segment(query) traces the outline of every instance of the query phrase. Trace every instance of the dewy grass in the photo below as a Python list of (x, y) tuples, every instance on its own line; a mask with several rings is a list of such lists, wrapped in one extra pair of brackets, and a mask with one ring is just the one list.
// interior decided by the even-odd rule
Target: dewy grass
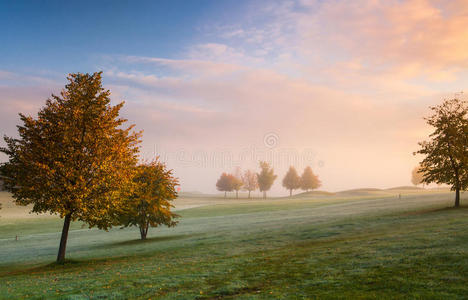
[[(415, 193), (401, 198), (378, 195), (374, 198), (359, 199), (355, 197), (335, 199), (328, 198), (276, 199), (246, 203), (208, 199), (205, 206), (179, 211), (182, 216), (180, 224), (174, 228), (150, 229), (148, 240), (140, 242), (137, 229), (113, 229), (108, 232), (84, 228), (75, 223), (70, 235), (68, 254), (69, 261), (63, 265), (54, 264), (60, 233), (60, 221), (55, 218), (17, 218), (8, 216), (8, 209), (0, 211), (0, 299), (18, 298), (71, 299), (103, 298), (124, 299), (130, 298), (199, 299), (239, 298), (247, 299), (356, 298), (464, 298), (468, 293), (468, 208), (451, 209), (453, 194), (443, 193)], [(20, 232), (19, 240), (15, 241), (15, 234)]]

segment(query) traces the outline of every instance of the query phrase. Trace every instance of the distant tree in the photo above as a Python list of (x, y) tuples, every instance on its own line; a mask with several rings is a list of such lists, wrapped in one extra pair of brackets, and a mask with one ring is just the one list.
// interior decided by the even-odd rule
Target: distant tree
[(216, 184), (217, 189), (220, 191), (224, 191), (224, 196), (226, 199), (227, 193), (233, 191), (234, 187), (233, 183), (234, 181), (234, 176), (230, 174), (226, 173), (222, 173)]
[(292, 191), (301, 187), (301, 179), (297, 173), (296, 169), (292, 166), (291, 166), (288, 171), (284, 178), (282, 183), (284, 187), (290, 191), (290, 196), (292, 196)]
[(266, 198), (266, 192), (270, 189), (277, 177), (278, 176), (274, 174), (274, 171), (267, 162), (263, 161), (262, 161), (258, 164), (260, 164), (261, 172), (257, 174), (257, 179), (260, 191), (263, 192), (263, 198)]
[(252, 197), (251, 196), (251, 192), (256, 190), (258, 187), (257, 175), (256, 175), (254, 171), (248, 170), (246, 170), (242, 176), (243, 186), (244, 190), (248, 191), (248, 198)]
[(434, 132), (430, 135), (430, 140), (419, 143), (421, 149), (414, 153), (426, 156), (420, 164), (420, 170), (423, 174), (423, 182), (428, 184), (434, 182), (439, 184), (443, 183), (451, 185), (451, 189), (455, 191), (455, 207), (460, 207), (460, 190), (465, 190), (468, 186), (468, 102), (457, 99), (450, 99), (437, 106), (431, 107), (433, 113), (430, 117), (426, 118), (427, 123), (435, 128)]
[(315, 175), (312, 170), (310, 166), (307, 166), (304, 170), (304, 171), (301, 177), (301, 189), (307, 191), (316, 189), (320, 187), (321, 186), (321, 182), (318, 177), (318, 175)]
[(40, 213), (47, 212), (58, 214), (64, 221), (57, 260), (60, 264), (64, 260), (70, 222), (76, 220), (83, 221), (91, 227), (106, 229), (112, 226), (109, 210), (120, 204), (119, 197), (122, 188), (131, 179), (133, 168), (137, 161), (138, 147), (140, 133), (132, 132), (133, 126), (122, 128), (126, 120), (118, 116), (124, 102), (114, 106), (110, 105), (110, 90), (104, 90), (101, 84), (101, 72), (92, 74), (69, 74), (68, 82), (60, 96), (53, 95), (39, 112), (37, 118), (20, 114), (22, 125), (18, 127), (19, 138), (5, 137), (6, 147), (0, 149), (4, 153), (9, 157), (9, 161), (1, 165), (1, 172), (4, 177), (6, 189), (11, 192), (17, 205), (32, 205), (32, 212)]
[(238, 198), (238, 193), (241, 188), (242, 188), (243, 184), (241, 171), (239, 167), (237, 167), (233, 175), (232, 183), (233, 189), (234, 190), (236, 191), (236, 198)]
[(412, 184), (416, 186), (420, 184), (423, 184), (423, 188), (424, 186), (423, 178), (423, 174), (421, 171), (421, 167), (417, 166), (412, 171), (412, 176), (411, 180)]
[(178, 185), (178, 180), (172, 176), (172, 170), (167, 170), (165, 165), (157, 160), (137, 166), (131, 185), (123, 203), (116, 212), (116, 225), (121, 225), (125, 227), (134, 226), (139, 226), (141, 239), (146, 239), (149, 227), (156, 227), (163, 225), (170, 227), (174, 226), (178, 223), (174, 219), (180, 216), (170, 210), (174, 207), (171, 203), (177, 196), (176, 188)]

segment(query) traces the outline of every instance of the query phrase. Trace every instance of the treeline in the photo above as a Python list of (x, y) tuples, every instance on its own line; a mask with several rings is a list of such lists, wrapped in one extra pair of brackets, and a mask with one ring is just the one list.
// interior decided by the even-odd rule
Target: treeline
[(300, 177), (295, 169), (292, 165), (283, 179), (282, 185), (290, 191), (290, 196), (292, 196), (292, 192), (297, 189), (301, 189), (305, 191), (313, 190), (318, 188), (321, 186), (321, 182), (318, 177), (318, 175), (314, 174), (310, 166), (308, 166), (304, 169), (303, 173)]
[[(241, 190), (248, 192), (248, 198), (251, 198), (251, 192), (258, 190), (263, 193), (263, 198), (266, 198), (266, 192), (270, 190), (274, 183), (277, 177), (269, 163), (262, 161), (259, 164), (260, 170), (259, 174), (252, 170), (246, 170), (243, 172), (238, 168), (234, 174), (228, 173), (222, 173), (216, 183), (217, 190), (224, 192), (224, 197), (227, 197), (227, 192), (236, 192), (236, 198), (238, 198), (238, 192)], [(291, 166), (283, 179), (282, 185), (289, 191), (291, 197), (294, 190), (299, 189), (306, 191), (317, 189), (321, 186), (321, 182), (316, 174), (314, 174), (310, 166), (307, 166), (304, 170), (301, 176), (299, 176), (295, 168)]]

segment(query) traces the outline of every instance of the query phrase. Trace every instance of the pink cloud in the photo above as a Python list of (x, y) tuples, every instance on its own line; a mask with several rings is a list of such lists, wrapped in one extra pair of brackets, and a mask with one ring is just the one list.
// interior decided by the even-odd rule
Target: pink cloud
[[(419, 101), (409, 106), (405, 101), (392, 101), (393, 93), (382, 94), (377, 98), (362, 94), (345, 92), (330, 87), (312, 84), (307, 80), (292, 77), (267, 69), (249, 69), (232, 76), (228, 74), (222, 76), (187, 78), (173, 81), (170, 89), (162, 89), (158, 81), (148, 82), (145, 76), (119, 76), (129, 79), (128, 86), (133, 86), (137, 83), (146, 85), (145, 89), (136, 91), (127, 101), (126, 114), (144, 129), (147, 143), (173, 149), (182, 148), (189, 152), (197, 150), (230, 149), (235, 152), (244, 147), (256, 146), (263, 147), (263, 136), (268, 132), (275, 132), (280, 137), (280, 147), (287, 149), (312, 148), (328, 166), (320, 171), (327, 182), (326, 188), (348, 187), (342, 180), (357, 171), (368, 175), (377, 163), (383, 168), (398, 170), (374, 180), (374, 184), (384, 186), (386, 181), (404, 185), (406, 177), (402, 180), (399, 174), (412, 167), (416, 160), (411, 153), (417, 148), (416, 144), (427, 130), (422, 118), (429, 103), (414, 95)], [(218, 169), (211, 169), (206, 172), (208, 180), (215, 180)], [(182, 174), (189, 172), (172, 159), (171, 164)], [(338, 177), (334, 172), (340, 164), (345, 166)], [(277, 165), (278, 173), (289, 166)], [(389, 157), (400, 156), (398, 163)], [(387, 86), (387, 91), (399, 89)], [(431, 95), (430, 99), (439, 100)]]
[[(445, 1), (411, 0), (409, 1), (341, 1), (324, 2), (316, 13), (300, 15), (298, 23), (298, 31), (304, 31), (303, 37), (306, 45), (322, 41), (326, 43), (328, 47), (339, 47), (341, 51), (360, 59), (374, 66), (386, 67), (397, 71), (406, 73), (407, 77), (414, 77), (421, 74), (433, 79), (451, 79), (451, 73), (455, 72), (468, 66), (468, 18), (465, 12), (468, 7), (468, 1)], [(314, 21), (308, 22), (309, 17)]]
[[(139, 57), (134, 56), (130, 56), (125, 59), (130, 63), (138, 63), (153, 64), (157, 66), (165, 66), (179, 71), (183, 71), (189, 74), (195, 74), (201, 75), (205, 74), (207, 75), (214, 76), (237, 71), (243, 68), (239, 65), (228, 63), (214, 62), (209, 60), (193, 59), (178, 59), (180, 60), (161, 58)], [(219, 51), (215, 53), (219, 53)]]
[[(428, 112), (427, 107), (463, 88), (467, 81), (465, 69), (468, 65), (468, 4), (464, 1), (309, 1), (262, 4), (262, 9), (254, 10), (252, 20), (259, 14), (268, 14), (268, 23), (245, 22), (246, 26), (230, 26), (216, 38), (205, 43), (193, 45), (178, 59), (130, 56), (116, 59), (112, 69), (105, 70), (104, 79), (113, 94), (113, 99), (127, 101), (122, 113), (140, 129), (144, 129), (144, 152), (150, 155), (154, 149), (167, 149), (169, 165), (183, 181), (184, 188), (214, 191), (214, 183), (220, 171), (231, 171), (225, 166), (204, 169), (193, 165), (187, 166), (175, 157), (179, 150), (195, 153), (200, 150), (222, 154), (226, 152), (237, 153), (250, 146), (265, 151), (264, 135), (273, 131), (279, 138), (277, 151), (312, 149), (318, 159), (325, 163), (317, 171), (323, 179), (325, 189), (350, 188), (365, 185), (381, 187), (408, 184), (410, 170), (418, 161), (411, 153), (417, 149), (417, 142), (425, 138), (429, 130), (422, 119)], [(49, 84), (44, 84), (48, 93), (37, 92), (37, 85), (31, 84), (20, 88), (0, 88), (0, 98), (9, 108), (0, 114), (1, 122), (8, 123), (7, 133), (14, 129), (13, 111), (34, 111), (50, 95)], [(290, 165), (275, 165), (280, 177)], [(248, 161), (243, 167), (255, 168), (256, 161)], [(11, 79), (12, 74), (0, 73), (0, 78)]]

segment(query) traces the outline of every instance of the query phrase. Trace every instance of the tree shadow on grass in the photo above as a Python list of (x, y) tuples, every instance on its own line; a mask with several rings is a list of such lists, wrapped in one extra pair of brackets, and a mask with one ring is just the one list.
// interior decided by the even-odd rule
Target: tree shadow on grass
[[(54, 262), (42, 265), (32, 267), (20, 268), (13, 270), (4, 272), (0, 272), (0, 278), (13, 275), (19, 275), (26, 274), (30, 275), (36, 273), (52, 272), (57, 270), (93, 267), (97, 265), (103, 265), (114, 264), (124, 262), (130, 259), (135, 259), (140, 255), (120, 255), (116, 256), (100, 257), (86, 259), (68, 259), (63, 263)], [(90, 249), (95, 248), (107, 249), (111, 247), (139, 245), (183, 239), (203, 235), (200, 232), (195, 234), (185, 234), (166, 236), (159, 236), (148, 238), (144, 240), (139, 239), (122, 241), (91, 246), (89, 246)], [(158, 253), (151, 251), (153, 255)]]
[[(80, 267), (80, 266), (93, 264), (101, 260), (105, 262), (105, 259), (96, 259), (85, 261), (76, 260), (70, 259), (66, 259), (65, 263), (60, 263), (54, 262), (42, 265), (32, 267), (28, 267), (4, 272), (0, 273), (0, 278), (9, 276), (22, 275), (32, 275), (36, 273), (48, 272), (61, 269), (70, 269), (76, 267)], [(121, 259), (122, 257), (118, 257)]]
[(468, 205), (462, 205), (459, 207), (454, 207), (454, 206), (439, 208), (426, 209), (413, 211), (407, 212), (404, 213), (403, 216), (414, 216), (430, 214), (435, 213), (451, 211), (457, 212), (455, 211), (464, 211), (468, 210)]
[(140, 239), (127, 240), (123, 241), (108, 243), (95, 246), (97, 248), (106, 248), (114, 246), (126, 246), (137, 245), (153, 243), (168, 241), (183, 239), (200, 235), (201, 234), (181, 234), (179, 235), (161, 236), (151, 237), (144, 240)]

